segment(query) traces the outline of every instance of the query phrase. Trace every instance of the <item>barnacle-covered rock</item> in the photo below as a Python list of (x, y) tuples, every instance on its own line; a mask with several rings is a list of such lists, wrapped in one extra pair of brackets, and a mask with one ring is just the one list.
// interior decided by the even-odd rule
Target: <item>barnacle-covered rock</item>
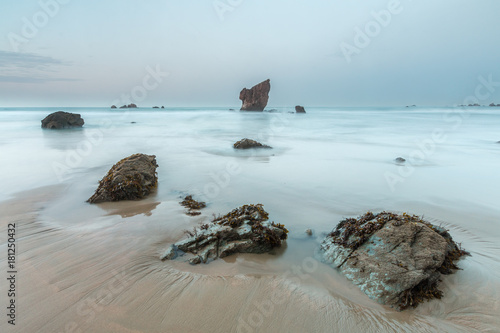
[(188, 232), (189, 238), (172, 245), (160, 258), (161, 260), (174, 259), (188, 253), (187, 261), (192, 264), (206, 263), (210, 259), (222, 258), (235, 253), (263, 253), (271, 251), (273, 248), (280, 247), (282, 243), (287, 237), (288, 230), (283, 225), (268, 221), (268, 213), (263, 209), (263, 205), (259, 204), (255, 205), (245, 205), (234, 210), (223, 216), (215, 218), (209, 223), (200, 226), (200, 227)]
[(381, 303), (403, 310), (409, 307), (414, 307), (426, 300), (442, 297), (443, 293), (438, 288), (441, 274), (450, 274), (458, 268), (453, 262), (468, 253), (460, 248), (445, 229), (431, 224), (414, 215), (403, 214), (399, 215), (388, 212), (383, 212), (376, 215), (370, 212), (358, 218), (349, 218), (340, 222), (334, 231), (325, 238), (321, 245), (321, 253), (324, 261), (334, 266), (371, 298)]
[(87, 201), (90, 203), (97, 203), (109, 201), (132, 200), (137, 200), (142, 199), (151, 193), (157, 186), (157, 180), (156, 169), (158, 166), (156, 162), (155, 155), (135, 154), (121, 160), (112, 167), (104, 178), (99, 182), (99, 186), (95, 192)]

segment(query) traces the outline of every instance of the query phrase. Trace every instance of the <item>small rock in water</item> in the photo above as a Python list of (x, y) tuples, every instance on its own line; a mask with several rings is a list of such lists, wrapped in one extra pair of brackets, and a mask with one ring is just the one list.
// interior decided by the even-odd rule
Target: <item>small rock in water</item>
[(254, 140), (253, 140), (245, 138), (233, 144), (233, 147), (236, 149), (241, 149), (260, 148), (273, 148), (267, 145), (264, 145)]
[(306, 113), (306, 112), (303, 106), (298, 105), (294, 107), (296, 108), (295, 109), (296, 113)]
[(76, 127), (82, 127), (84, 124), (84, 120), (82, 119), (80, 114), (76, 114), (62, 111), (58, 111), (51, 114), (44, 118), (41, 122), (41, 127), (49, 129), (64, 129)]
[(309, 236), (312, 236), (313, 235), (313, 231), (310, 229), (306, 229), (305, 233)]
[(157, 180), (156, 169), (158, 166), (156, 162), (155, 155), (135, 154), (123, 159), (117, 163), (109, 170), (107, 174), (99, 183), (99, 185), (95, 192), (86, 202), (96, 203), (112, 201), (129, 200), (139, 200), (150, 194), (157, 186)]
[(188, 210), (185, 214), (192, 216), (196, 216), (202, 214), (198, 210), (202, 209), (206, 207), (206, 203), (204, 202), (199, 202), (193, 199), (191, 195), (187, 195), (184, 199), (180, 204), (185, 207), (189, 209)]
[(376, 215), (369, 212), (358, 218), (349, 218), (341, 221), (333, 232), (328, 235), (322, 243), (320, 249), (324, 261), (333, 265), (371, 298), (379, 302), (402, 310), (416, 306), (426, 300), (443, 297), (443, 292), (437, 288), (442, 274), (452, 274), (458, 267), (453, 263), (463, 256), (469, 254), (458, 246), (447, 231), (443, 228), (431, 224), (414, 215), (403, 214), (399, 215), (387, 211)]
[(210, 223), (204, 224), (197, 228), (191, 231), (186, 231), (190, 237), (174, 244), (159, 258), (162, 260), (169, 260), (174, 259), (187, 253), (191, 254), (188, 262), (192, 264), (206, 263), (210, 259), (216, 259), (225, 257), (235, 253), (263, 253), (271, 251), (273, 248), (280, 247), (283, 241), (286, 240), (288, 231), (284, 225), (268, 221), (268, 214), (260, 203), (256, 205), (245, 205), (234, 210), (224, 216), (214, 218)]
[(405, 159), (401, 157), (397, 157), (394, 161), (397, 163), (405, 163), (406, 161)]

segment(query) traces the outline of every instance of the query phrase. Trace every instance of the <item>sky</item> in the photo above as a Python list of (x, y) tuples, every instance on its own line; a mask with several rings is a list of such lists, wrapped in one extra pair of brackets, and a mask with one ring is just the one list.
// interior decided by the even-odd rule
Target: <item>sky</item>
[(461, 104), (476, 93), (482, 78), (490, 83), (481, 94), (480, 104), (500, 103), (500, 68), (500, 0), (417, 0), (354, 1), (338, 0), (108, 0), (21, 0), (0, 2), (0, 106), (107, 106), (132, 102), (140, 106), (240, 106), (239, 92), (269, 78), (272, 82), (268, 106), (400, 106), (416, 104), (441, 106)]

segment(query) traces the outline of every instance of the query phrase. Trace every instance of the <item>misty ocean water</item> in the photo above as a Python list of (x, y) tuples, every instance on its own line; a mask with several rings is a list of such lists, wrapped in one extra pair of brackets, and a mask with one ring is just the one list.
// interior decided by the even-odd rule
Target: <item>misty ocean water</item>
[[(411, 108), (306, 108), (307, 114), (294, 114), (292, 108), (279, 108), (264, 112), (241, 112), (224, 108), (184, 108), (111, 110), (107, 108), (0, 108), (1, 193), (0, 200), (4, 201), (40, 187), (55, 185), (57, 196), (46, 203), (40, 213), (40, 223), (75, 234), (120, 226), (128, 220), (151, 224), (152, 231), (143, 225), (133, 232), (159, 238), (150, 244), (154, 253), (159, 253), (166, 247), (157, 234), (166, 230), (161, 221), (179, 217), (174, 231), (181, 238), (183, 229), (244, 204), (262, 203), (273, 221), (285, 224), (290, 231), (286, 247), (268, 261), (251, 263), (252, 255), (233, 273), (230, 261), (210, 264), (229, 275), (242, 273), (265, 274), (267, 269), (278, 275), (286, 271), (289, 266), (311, 256), (326, 233), (330, 232), (342, 218), (386, 210), (422, 215), (432, 223), (443, 225), (472, 255), (459, 262), (461, 270), (444, 280), (445, 299), (428, 302), (409, 312), (431, 331), (438, 328), (468, 331), (493, 331), (500, 324), (494, 314), (499, 311), (500, 287), (500, 195), (498, 191), (500, 156), (500, 108), (447, 108), (415, 107)], [(100, 180), (114, 163), (134, 153), (155, 154), (157, 159), (159, 184), (157, 192), (142, 202), (92, 205), (86, 203)], [(352, 298), (346, 308), (352, 307), (375, 311), (372, 330), (379, 324), (390, 330), (399, 328), (396, 318), (391, 324), (392, 311), (375, 304), (324, 264), (303, 285), (319, 295), (339, 300)], [(86, 122), (82, 129), (60, 130), (42, 130), (39, 121), (50, 113), (59, 110), (80, 113)], [(201, 217), (191, 218), (185, 216), (177, 202), (188, 193), (208, 203)], [(273, 149), (240, 151), (233, 149), (233, 143), (243, 138), (251, 138), (273, 147)], [(171, 263), (179, 271), (204, 274), (204, 268), (185, 267), (179, 263)], [(122, 213), (135, 205), (141, 213)], [(394, 161), (398, 156), (407, 160), (402, 165)], [(313, 237), (308, 237), (303, 231), (313, 229)], [(347, 291), (338, 291), (334, 286), (343, 286)], [(381, 325), (379, 315), (387, 321)]]

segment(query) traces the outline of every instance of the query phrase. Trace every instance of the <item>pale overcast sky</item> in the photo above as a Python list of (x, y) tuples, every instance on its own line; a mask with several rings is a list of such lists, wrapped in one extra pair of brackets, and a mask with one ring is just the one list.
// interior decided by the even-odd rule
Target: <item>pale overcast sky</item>
[[(467, 96), (473, 94), (480, 76), (500, 82), (500, 1), (496, 0), (417, 0), (360, 1), (306, 0), (107, 0), (75, 0), (7, 1), (0, 2), (0, 106), (109, 106), (123, 95), (132, 95), (131, 100), (142, 106), (240, 106), (239, 91), (269, 78), (272, 84), (269, 106), (286, 106), (300, 104), (308, 106), (347, 106), (452, 105), (462, 103)], [(484, 102), (500, 102), (500, 83)], [(160, 71), (156, 81), (149, 72)]]

